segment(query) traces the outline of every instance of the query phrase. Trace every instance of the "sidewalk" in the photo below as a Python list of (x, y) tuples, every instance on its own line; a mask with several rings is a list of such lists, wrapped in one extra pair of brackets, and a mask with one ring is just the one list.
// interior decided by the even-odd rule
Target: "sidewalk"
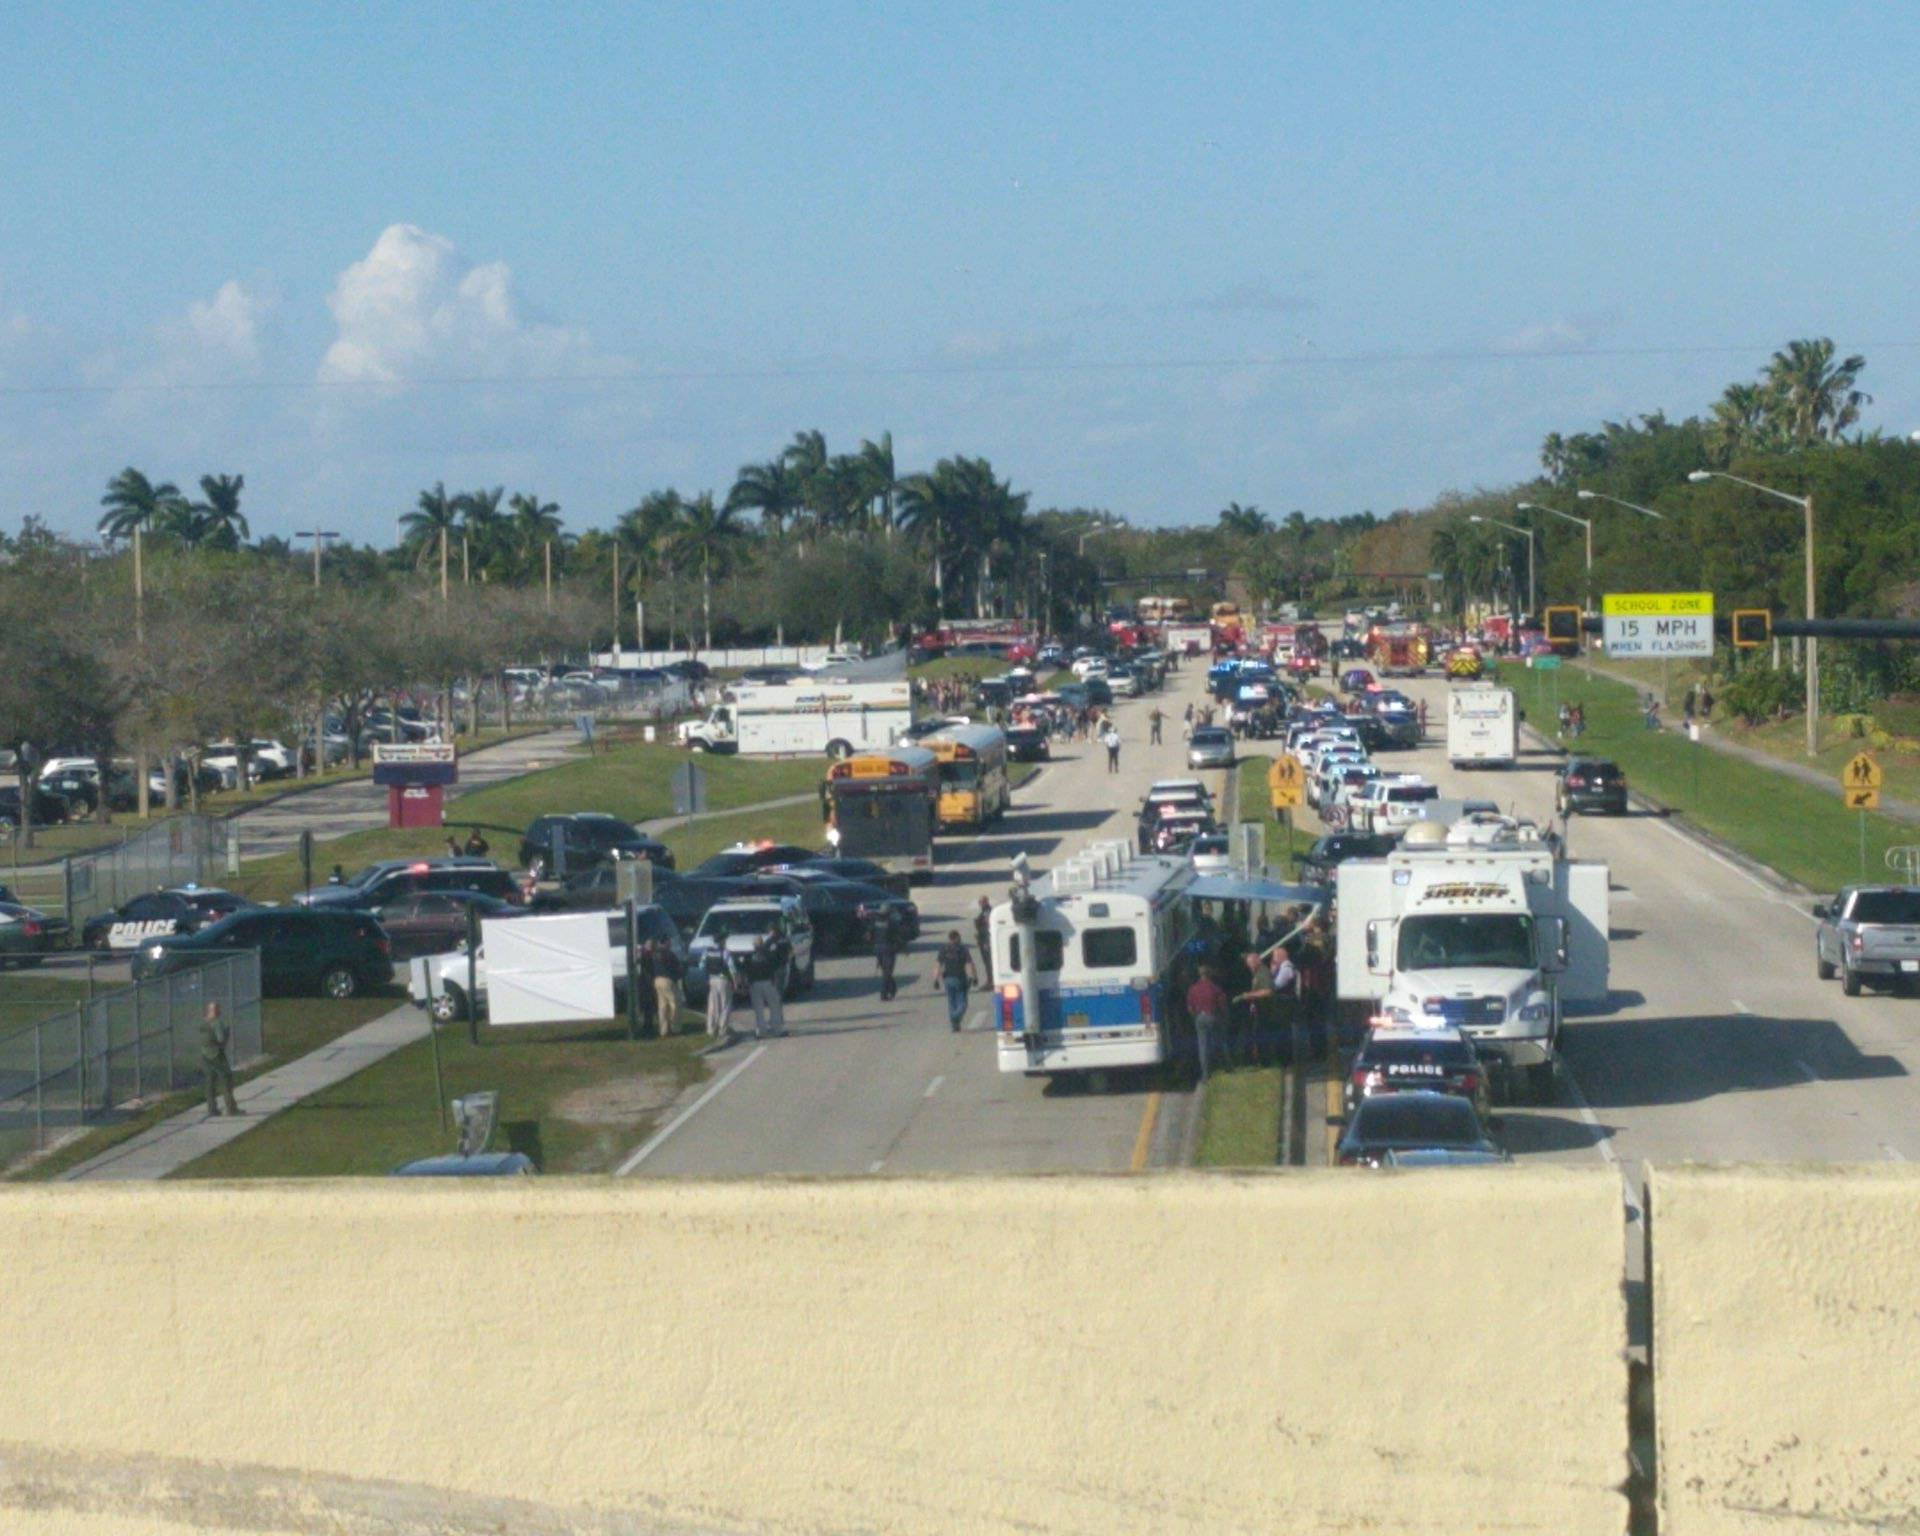
[(430, 1027), (426, 1012), (406, 1004), (344, 1035), (328, 1045), (238, 1085), (235, 1096), (244, 1114), (209, 1118), (201, 1105), (156, 1125), (59, 1175), (60, 1180), (136, 1180), (164, 1178), (188, 1163), (238, 1138), (275, 1114), (343, 1080), (426, 1036)]
[[(1838, 781), (1830, 771), (1804, 763), (1795, 762), (1725, 738), (1711, 724), (1702, 725), (1700, 741), (1715, 751), (1827, 792), (1837, 792)], [(1882, 794), (1877, 813), (1898, 821), (1920, 824), (1920, 803)], [(1633, 688), (1637, 695), (1646, 691), (1636, 680), (1589, 661), (1581, 661), (1575, 667), (1600, 678)], [(1660, 729), (1680, 734), (1685, 727), (1663, 719)]]

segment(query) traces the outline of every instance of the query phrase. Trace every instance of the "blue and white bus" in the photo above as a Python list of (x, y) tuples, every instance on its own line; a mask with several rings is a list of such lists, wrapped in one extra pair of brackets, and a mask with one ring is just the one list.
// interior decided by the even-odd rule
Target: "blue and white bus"
[(1158, 1065), (1175, 1055), (1174, 1031), (1179, 1008), (1177, 967), (1196, 920), (1188, 894), (1196, 874), (1185, 856), (1139, 855), (1123, 842), (1097, 844), (1058, 867), (1034, 890), (1039, 909), (1034, 925), (1039, 1029), (1029, 1032), (1029, 1006), (1021, 980), (1023, 931), (1007, 902), (993, 908), (991, 926), (996, 992), (997, 1063), (1002, 1072), (1050, 1073)]

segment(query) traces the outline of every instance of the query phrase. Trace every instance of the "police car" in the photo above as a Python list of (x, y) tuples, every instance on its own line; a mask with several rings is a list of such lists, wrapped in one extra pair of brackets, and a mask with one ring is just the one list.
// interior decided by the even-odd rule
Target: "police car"
[(132, 952), (151, 939), (195, 932), (248, 905), (244, 898), (229, 891), (190, 884), (137, 896), (120, 907), (97, 914), (83, 924), (81, 942), (85, 948), (101, 952)]
[(1470, 1038), (1458, 1027), (1373, 1027), (1353, 1062), (1345, 1084), (1346, 1115), (1352, 1116), (1362, 1101), (1378, 1095), (1410, 1091), (1427, 1091), (1454, 1095), (1469, 1100), (1484, 1121), (1491, 1109), (1489, 1077)]

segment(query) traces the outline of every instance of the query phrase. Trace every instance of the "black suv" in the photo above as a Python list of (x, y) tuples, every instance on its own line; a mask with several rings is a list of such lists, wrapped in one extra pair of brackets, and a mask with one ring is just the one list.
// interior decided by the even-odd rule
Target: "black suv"
[(580, 812), (542, 815), (527, 828), (519, 848), (519, 863), (526, 868), (538, 867), (549, 874), (563, 868), (567, 876), (617, 858), (644, 858), (659, 868), (674, 869), (674, 856), (663, 844), (639, 831), (629, 822), (606, 813)]
[(152, 940), (135, 951), (131, 971), (135, 981), (184, 970), (219, 958), (222, 953), (240, 949), (258, 950), (262, 993), (302, 993), (342, 999), (391, 983), (393, 970), (390, 940), (378, 921), (368, 912), (275, 907), (245, 909), (191, 934)]
[(1009, 759), (1020, 762), (1046, 761), (1050, 759), (1050, 746), (1047, 733), (1037, 726), (1011, 726), (1006, 731)]
[(447, 856), (427, 859), (379, 861), (342, 883), (329, 883), (294, 898), (296, 904), (315, 910), (376, 909), (408, 895), (439, 892), (469, 892), (515, 903), (521, 900), (521, 890), (511, 874), (489, 858)]
[(1577, 812), (1599, 811), (1623, 815), (1627, 809), (1627, 783), (1625, 773), (1612, 761), (1586, 757), (1572, 757), (1557, 770), (1555, 781), (1555, 801), (1557, 811), (1564, 816)]
[(1333, 885), (1338, 865), (1350, 859), (1385, 857), (1395, 846), (1395, 839), (1370, 834), (1340, 832), (1318, 838), (1299, 860), (1298, 872), (1302, 881), (1327, 886)]

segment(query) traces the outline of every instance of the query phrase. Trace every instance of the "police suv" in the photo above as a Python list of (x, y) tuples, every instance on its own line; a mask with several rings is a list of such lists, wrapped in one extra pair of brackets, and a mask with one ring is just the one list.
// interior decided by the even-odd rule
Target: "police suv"
[(101, 952), (131, 952), (152, 939), (196, 932), (249, 904), (242, 897), (226, 890), (189, 884), (137, 896), (118, 908), (97, 914), (84, 923), (80, 940), (84, 948)]

